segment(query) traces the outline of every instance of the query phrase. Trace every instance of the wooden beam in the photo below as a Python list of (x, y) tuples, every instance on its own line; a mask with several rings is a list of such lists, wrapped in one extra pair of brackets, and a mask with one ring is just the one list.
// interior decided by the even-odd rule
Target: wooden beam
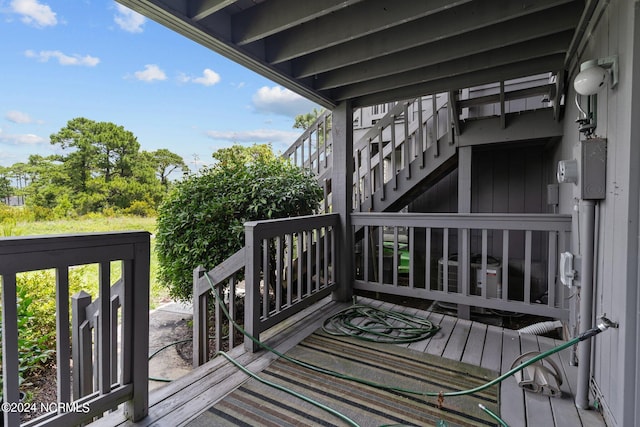
[(230, 5), (231, 5), (238, 0), (197, 0), (188, 2), (189, 11), (189, 15), (193, 21), (200, 21)]

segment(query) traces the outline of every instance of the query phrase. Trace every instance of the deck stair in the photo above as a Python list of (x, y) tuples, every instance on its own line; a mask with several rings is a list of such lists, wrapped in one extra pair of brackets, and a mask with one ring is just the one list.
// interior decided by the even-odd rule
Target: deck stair
[[(518, 125), (535, 120), (559, 120), (559, 105), (555, 95), (560, 89), (554, 79), (545, 74), (506, 82), (501, 82), (453, 92), (434, 94), (393, 104), (387, 113), (367, 129), (354, 129), (354, 212), (393, 212), (401, 209), (417, 195), (424, 191), (443, 174), (452, 170), (457, 164), (457, 153), (462, 141), (474, 140), (477, 132), (486, 133), (486, 125), (495, 122), (498, 129), (504, 130), (500, 142), (521, 139), (532, 132), (525, 131), (512, 138), (509, 128), (520, 129)], [(320, 210), (327, 213), (330, 205), (332, 150), (330, 112), (325, 111), (282, 155), (299, 166), (313, 171), (324, 190), (325, 197)]]

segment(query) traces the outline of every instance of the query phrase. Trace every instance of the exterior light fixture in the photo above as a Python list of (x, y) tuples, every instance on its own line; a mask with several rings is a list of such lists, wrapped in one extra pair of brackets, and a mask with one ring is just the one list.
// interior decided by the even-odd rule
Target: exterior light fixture
[(618, 79), (618, 59), (616, 55), (609, 57), (587, 61), (581, 64), (580, 69), (580, 73), (574, 78), (574, 88), (579, 95), (595, 95), (601, 87), (605, 85), (607, 81), (607, 76), (610, 75), (610, 87), (613, 88), (617, 85)]

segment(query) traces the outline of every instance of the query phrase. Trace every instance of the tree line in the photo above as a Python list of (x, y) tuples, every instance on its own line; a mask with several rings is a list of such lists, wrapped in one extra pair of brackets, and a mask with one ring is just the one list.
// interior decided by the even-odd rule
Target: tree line
[(133, 133), (111, 122), (98, 122), (81, 117), (68, 121), (65, 127), (50, 136), (50, 143), (59, 147), (61, 154), (47, 156), (31, 155), (26, 163), (17, 163), (8, 167), (0, 167), (0, 201), (12, 196), (21, 197), (27, 205), (41, 212), (40, 216), (57, 217), (109, 211), (116, 213), (128, 213), (151, 216), (170, 187), (169, 175), (176, 171), (187, 173), (188, 169), (182, 157), (166, 149), (151, 151), (140, 150), (140, 145)]

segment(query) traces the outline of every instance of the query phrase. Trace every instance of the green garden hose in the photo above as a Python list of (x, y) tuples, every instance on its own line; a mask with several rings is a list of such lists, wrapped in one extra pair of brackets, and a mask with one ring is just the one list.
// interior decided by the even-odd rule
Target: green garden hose
[(335, 336), (353, 336), (365, 341), (398, 344), (419, 341), (431, 337), (440, 330), (439, 326), (422, 317), (389, 310), (385, 310), (369, 306), (355, 304), (340, 311), (326, 320), (323, 325), (323, 332)]
[[(347, 375), (298, 360), (284, 354), (276, 350), (252, 336), (231, 318), (224, 304), (219, 304), (225, 315), (234, 326), (237, 329), (253, 342), (264, 349), (290, 362), (317, 372), (384, 390), (399, 392), (430, 397), (448, 397), (468, 395), (476, 393), (486, 389), (503, 381), (515, 373), (536, 362), (594, 336), (610, 327), (612, 323), (607, 319), (603, 317), (601, 322), (598, 326), (588, 330), (571, 340), (561, 345), (555, 347), (540, 354), (513, 368), (495, 379), (477, 387), (465, 390), (445, 392), (429, 392), (407, 389), (400, 387), (390, 386)], [(208, 281), (217, 303), (221, 299), (207, 272), (206, 272), (204, 275)], [(489, 414), (490, 416), (499, 418), (498, 416)], [(505, 425), (503, 420), (499, 421)]]

